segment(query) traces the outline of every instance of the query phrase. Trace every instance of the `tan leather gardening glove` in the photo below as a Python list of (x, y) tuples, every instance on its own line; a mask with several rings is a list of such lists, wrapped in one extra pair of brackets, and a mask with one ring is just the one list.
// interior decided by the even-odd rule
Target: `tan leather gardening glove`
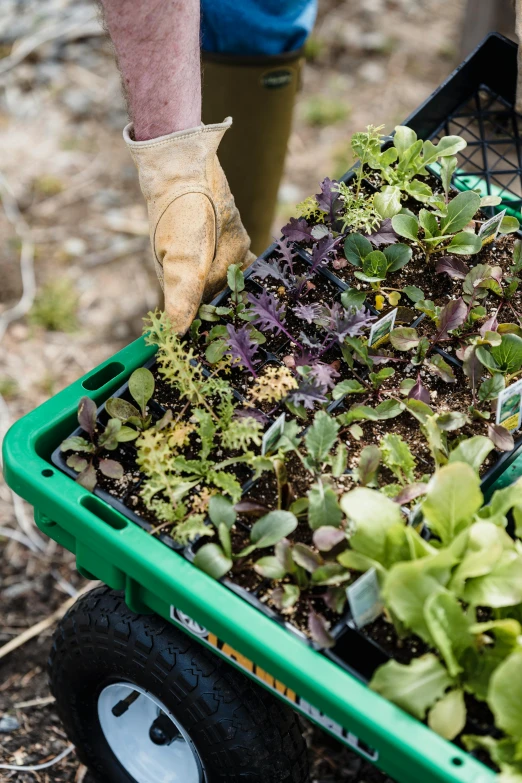
[(221, 139), (233, 121), (228, 117), (223, 123), (204, 126), (145, 141), (133, 141), (132, 123), (124, 129), (124, 137), (138, 170), (141, 189), (147, 203), (151, 241), (156, 270), (165, 294), (165, 309), (179, 333), (183, 334), (189, 327), (202, 301), (210, 301), (226, 284), (226, 273), (229, 265), (237, 264), (244, 269), (256, 259), (250, 251), (250, 240), (243, 226), (227, 181), (216, 154)]

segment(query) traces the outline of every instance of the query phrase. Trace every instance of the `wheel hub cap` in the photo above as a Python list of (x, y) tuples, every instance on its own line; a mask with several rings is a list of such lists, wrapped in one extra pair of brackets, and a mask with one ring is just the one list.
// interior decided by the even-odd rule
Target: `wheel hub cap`
[(188, 734), (160, 700), (148, 692), (131, 683), (118, 683), (106, 686), (100, 694), (98, 701), (98, 714), (102, 730), (113, 753), (128, 773), (139, 783), (202, 783), (204, 779), (200, 758)]

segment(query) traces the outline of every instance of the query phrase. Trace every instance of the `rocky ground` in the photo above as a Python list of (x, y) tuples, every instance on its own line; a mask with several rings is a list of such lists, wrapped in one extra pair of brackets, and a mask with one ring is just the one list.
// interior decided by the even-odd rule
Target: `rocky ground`
[[(139, 335), (142, 316), (156, 304), (157, 289), (149, 261), (146, 214), (131, 161), (120, 137), (126, 113), (114, 60), (92, 4), (83, 0), (3, 0), (0, 23), (0, 251), (0, 439), (12, 422)], [(291, 212), (293, 204), (314, 191), (322, 177), (340, 175), (351, 164), (348, 142), (351, 133), (371, 123), (394, 127), (431, 92), (455, 66), (464, 0), (349, 0), (320, 0), (319, 20), (307, 48), (309, 61), (297, 107), (274, 233)], [(73, 556), (35, 533), (29, 507), (14, 498), (0, 476), (0, 600), (2, 623), (0, 646), (47, 617), (86, 584), (75, 570)], [(37, 636), (0, 661), (0, 763), (30, 765), (50, 760), (68, 746), (66, 736), (55, 712), (44, 675), (53, 621)], [(317, 730), (308, 729), (314, 782), (384, 783), (385, 777)], [(57, 765), (39, 772), (4, 772), (0, 778), (25, 783), (88, 783), (90, 777), (73, 753)]]

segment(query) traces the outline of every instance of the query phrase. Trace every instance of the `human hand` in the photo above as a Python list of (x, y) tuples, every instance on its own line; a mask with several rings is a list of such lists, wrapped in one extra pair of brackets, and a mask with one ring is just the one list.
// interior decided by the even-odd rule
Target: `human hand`
[(186, 333), (202, 302), (209, 301), (225, 286), (228, 266), (235, 263), (244, 269), (256, 259), (250, 251), (250, 240), (243, 226), (227, 181), (216, 154), (220, 141), (233, 120), (227, 118), (223, 123), (203, 126), (145, 141), (133, 141), (131, 124), (124, 129), (124, 137), (138, 170), (141, 189), (147, 203), (152, 250), (157, 273), (165, 294), (165, 309), (179, 334)]

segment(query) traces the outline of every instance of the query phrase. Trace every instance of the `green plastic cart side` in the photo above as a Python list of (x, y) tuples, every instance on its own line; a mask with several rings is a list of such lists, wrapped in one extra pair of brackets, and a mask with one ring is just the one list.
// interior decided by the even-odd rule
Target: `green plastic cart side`
[(129, 606), (137, 611), (152, 611), (170, 620), (171, 605), (181, 610), (320, 711), (379, 753), (375, 764), (402, 783), (488, 783), (496, 778), (493, 772), (369, 689), (350, 674), (304, 643), (221, 584), (216, 582), (52, 466), (49, 461), (52, 450), (72, 430), (79, 398), (86, 394), (100, 403), (154, 352), (139, 339), (13, 425), (4, 441), (4, 473), (9, 486), (35, 507), (37, 522), (43, 531), (76, 554), (79, 569), (83, 574), (100, 579), (114, 589), (124, 589)]

